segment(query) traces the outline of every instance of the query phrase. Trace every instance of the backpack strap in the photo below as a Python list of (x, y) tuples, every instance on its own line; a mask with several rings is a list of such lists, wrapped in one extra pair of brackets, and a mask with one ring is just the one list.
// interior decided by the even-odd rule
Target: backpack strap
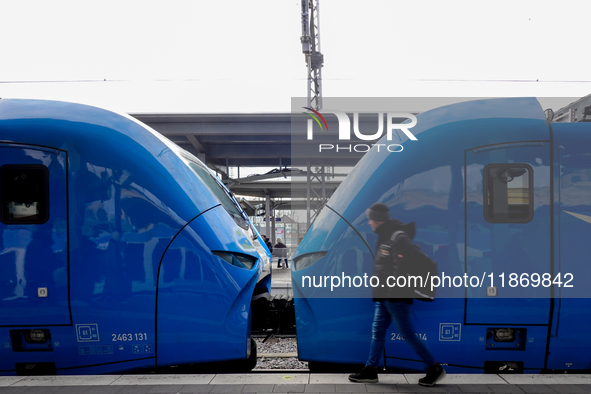
[[(409, 241), (411, 246), (415, 244), (412, 243), (412, 241), (408, 235), (405, 231), (400, 230), (393, 233), (390, 239), (392, 247), (393, 248), (395, 247), (396, 243), (400, 236), (404, 236), (408, 238)], [(399, 253), (401, 252), (397, 250), (396, 252)], [(410, 251), (409, 249), (409, 253), (411, 253)]]
[(391, 240), (393, 244), (395, 243), (396, 239), (399, 235), (406, 235), (408, 238), (408, 236), (405, 231), (400, 230), (395, 232), (394, 232), (391, 237)]

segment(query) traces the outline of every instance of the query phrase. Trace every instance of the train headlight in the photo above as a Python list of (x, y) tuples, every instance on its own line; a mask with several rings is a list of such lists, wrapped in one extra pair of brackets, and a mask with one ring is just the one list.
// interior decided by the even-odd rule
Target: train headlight
[(255, 257), (248, 255), (239, 253), (223, 251), (212, 251), (212, 253), (219, 257), (226, 262), (237, 267), (246, 269), (251, 270), (255, 264), (257, 259)]
[(293, 264), (296, 271), (310, 266), (317, 262), (321, 258), (327, 254), (326, 250), (321, 252), (309, 253), (301, 255), (293, 259)]

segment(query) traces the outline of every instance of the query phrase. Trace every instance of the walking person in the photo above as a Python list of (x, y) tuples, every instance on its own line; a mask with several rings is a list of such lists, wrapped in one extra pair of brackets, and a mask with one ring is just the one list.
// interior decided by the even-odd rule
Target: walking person
[[(385, 293), (378, 288), (374, 288), (374, 294), (375, 310), (372, 328), (372, 337), (369, 356), (365, 366), (360, 372), (349, 375), (349, 380), (354, 382), (369, 383), (378, 383), (377, 368), (385, 346), (386, 331), (393, 320), (398, 327), (399, 331), (406, 341), (420, 357), (427, 368), (427, 375), (419, 380), (419, 384), (423, 386), (432, 386), (444, 377), (446, 373), (442, 366), (437, 362), (424, 342), (415, 336), (411, 316), (411, 306), (413, 302), (408, 288), (392, 287)], [(396, 219), (390, 219), (390, 210), (384, 203), (374, 203), (367, 211), (368, 224), (379, 237), (377, 247), (374, 264), (374, 275), (380, 279), (380, 283), (385, 283), (388, 276), (406, 275), (410, 270), (407, 266), (413, 262), (403, 256), (412, 256), (415, 247), (411, 241), (415, 234), (414, 222), (405, 225)], [(396, 231), (405, 231), (393, 239), (392, 237)]]
[[(273, 248), (277, 250), (277, 254), (278, 256), (282, 256), (286, 257), (284, 259), (280, 258), (278, 258), (278, 263), (277, 268), (282, 268), (281, 261), (285, 259), (285, 264), (286, 268), (289, 268), (288, 264), (287, 253), (287, 246), (282, 242), (282, 238), (277, 238), (277, 242)], [(276, 249), (285, 249), (284, 251), (280, 251)]]

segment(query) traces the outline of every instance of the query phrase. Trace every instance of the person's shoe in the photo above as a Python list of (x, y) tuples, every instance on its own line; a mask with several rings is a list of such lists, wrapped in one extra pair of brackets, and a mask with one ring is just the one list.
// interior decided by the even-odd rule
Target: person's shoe
[(365, 366), (359, 373), (349, 374), (349, 380), (354, 382), (365, 383), (378, 383), (377, 368), (372, 368)]
[(427, 375), (423, 378), (419, 379), (419, 385), (424, 386), (434, 386), (437, 382), (441, 380), (445, 377), (446, 373), (442, 366), (439, 364), (432, 366), (427, 369)]
[(279, 265), (278, 264), (277, 268), (280, 269), (283, 267)]

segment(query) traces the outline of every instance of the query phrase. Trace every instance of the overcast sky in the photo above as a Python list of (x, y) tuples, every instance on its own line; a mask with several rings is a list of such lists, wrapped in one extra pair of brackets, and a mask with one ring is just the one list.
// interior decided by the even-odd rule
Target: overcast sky
[[(300, 2), (296, 0), (136, 1), (0, 0), (0, 97), (23, 97), (56, 99), (89, 103), (128, 112), (290, 112), (290, 97), (306, 95), (306, 69), (300, 43), (301, 29)], [(451, 97), (502, 97), (506, 96), (581, 97), (591, 93), (591, 71), (587, 43), (591, 1), (470, 1), (320, 0), (321, 49), (325, 57), (323, 87), (324, 97)]]

